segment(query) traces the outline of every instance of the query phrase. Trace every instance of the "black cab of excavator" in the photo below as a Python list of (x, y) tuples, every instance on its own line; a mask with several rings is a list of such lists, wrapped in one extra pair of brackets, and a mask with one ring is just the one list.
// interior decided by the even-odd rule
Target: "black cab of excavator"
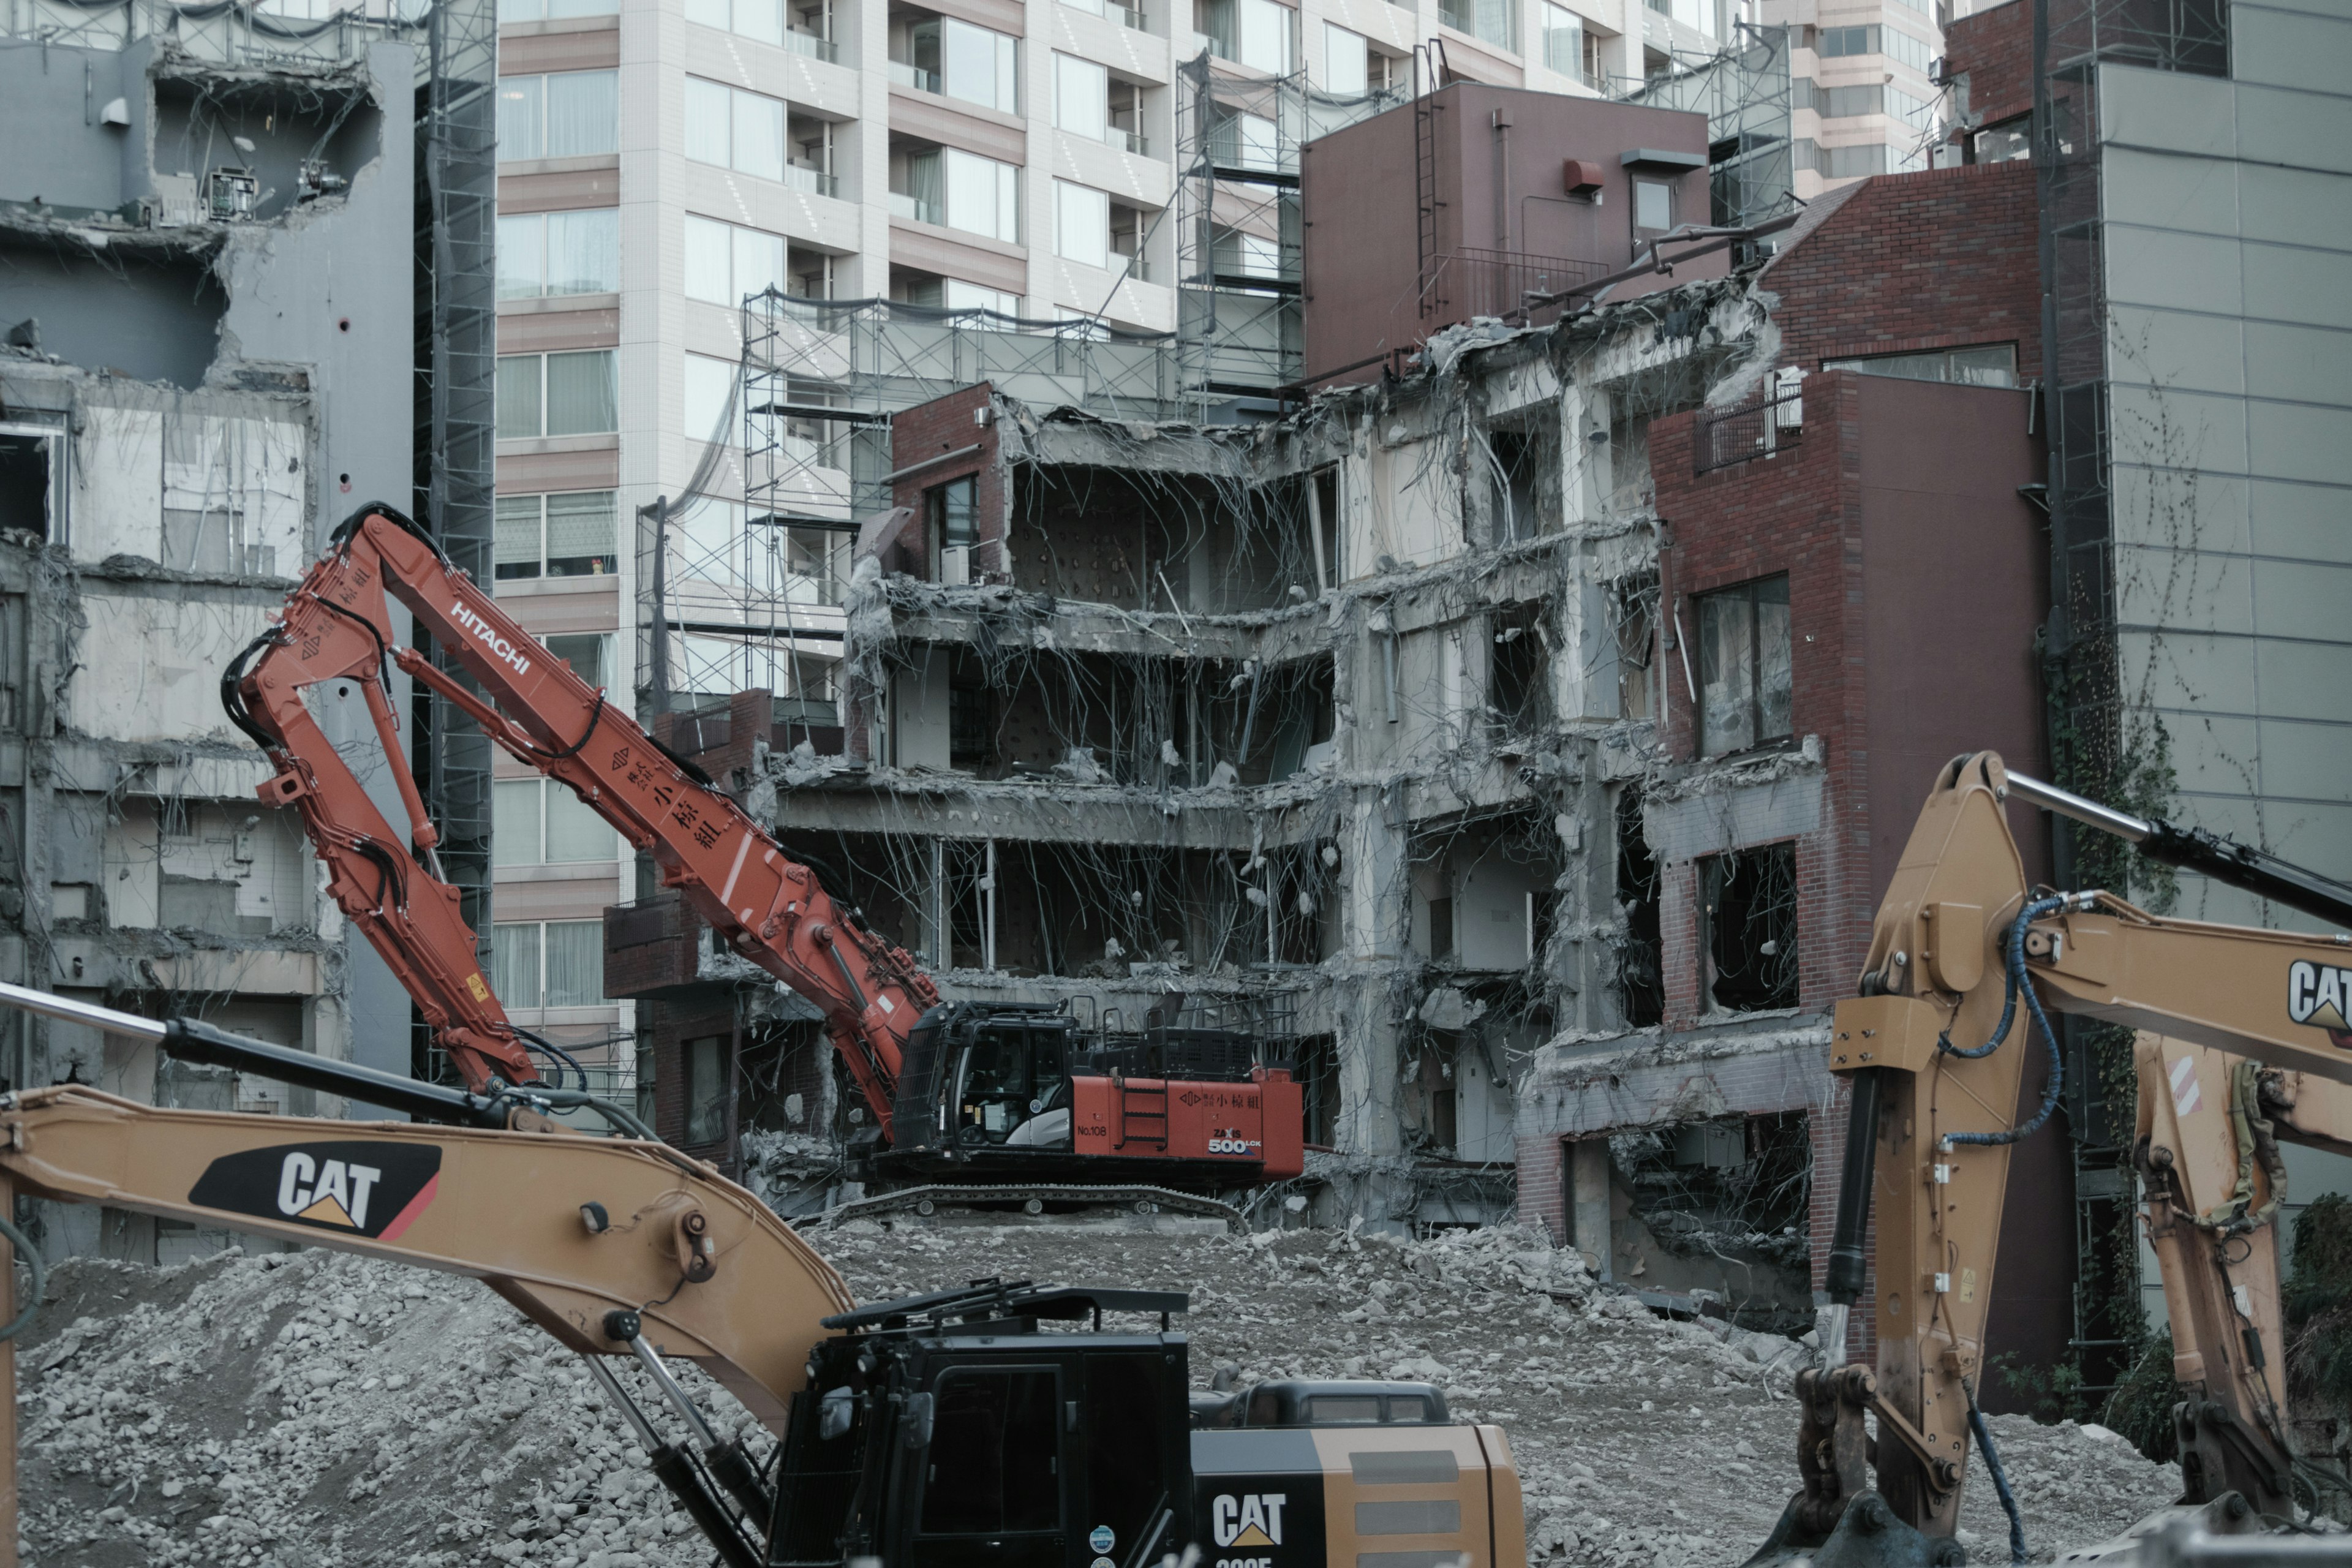
[(967, 1157), (1007, 1148), (1069, 1149), (1069, 1072), (1082, 1038), (1076, 1019), (1066, 1010), (961, 1001), (929, 1009), (910, 1033), (904, 1051), (893, 1118), (893, 1150), (899, 1155)]
[[(1187, 1436), (1188, 1342), (1167, 1325), (1187, 1304), (1182, 1293), (984, 1282), (965, 1289), (877, 1304), (826, 1321), (839, 1333), (814, 1347), (807, 1388), (795, 1397), (779, 1469), (769, 1561), (778, 1568), (875, 1556), (896, 1568), (1132, 1568), (1181, 1549), (1190, 1532), (1192, 1478)], [(1105, 1331), (1104, 1313), (1156, 1315), (1158, 1330)]]

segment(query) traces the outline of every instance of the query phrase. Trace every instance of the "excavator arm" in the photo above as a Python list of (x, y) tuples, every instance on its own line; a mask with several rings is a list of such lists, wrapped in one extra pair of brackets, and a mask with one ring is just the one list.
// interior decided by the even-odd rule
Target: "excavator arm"
[[(386, 682), (394, 664), (471, 717), (509, 754), (566, 785), (659, 867), (664, 885), (677, 889), (732, 948), (815, 1004), (878, 1125), (888, 1134), (906, 1037), (938, 992), (909, 955), (872, 933), (706, 777), (667, 750), (532, 638), (413, 521), (378, 503), (347, 520), (289, 600), (283, 616), (229, 668), (222, 689), (231, 717), (267, 751), (279, 771), (259, 792), (267, 803), (295, 806), (330, 873), (329, 892), (393, 967), (471, 1088), (536, 1079), (527, 1049), (475, 963), (476, 942), (435, 859), (438, 835), (405, 768), (394, 766), (409, 828), (394, 830), (326, 737), (306, 696), (328, 681), (359, 686), (389, 758), (401, 756)], [(400, 602), (489, 696), (478, 696), (394, 636), (389, 602)]]
[[(1860, 1299), (1873, 1258), (1876, 1368), (1838, 1366), (1801, 1375), (1802, 1490), (1757, 1562), (1853, 1531), (1889, 1543), (1906, 1524), (1942, 1551), (1955, 1531), (1969, 1440), (1985, 1438), (1976, 1405), (2011, 1148), (2048, 1121), (2063, 1081), (2052, 1012), (2101, 1018), (2274, 1069), (2329, 1116), (2352, 1080), (2352, 949), (2345, 938), (2161, 919), (2106, 892), (2053, 894), (2030, 889), (2004, 808), (2011, 795), (2110, 827), (2120, 822), (2182, 862), (2246, 887), (2254, 880), (2232, 869), (2258, 860), (2263, 895), (2328, 908), (2326, 882), (2223, 842), (2128, 818), (2007, 771), (1997, 755), (1979, 752), (1948, 765), (1923, 809), (1877, 915), (1858, 995), (1835, 1008), (1829, 1067), (1851, 1085), (1850, 1115), (1827, 1282), (1832, 1312), (1822, 1337), (1833, 1362), (1843, 1360), (1847, 1309)], [(2038, 1103), (2020, 1105), (2028, 1052), (2047, 1051), (2052, 1077)], [(1865, 1412), (1878, 1420), (1874, 1453), (1862, 1436)], [(2221, 1120), (2190, 1130), (2209, 1146)], [(1876, 1498), (1866, 1498), (1865, 1463), (1876, 1471)], [(2214, 1357), (2210, 1325), (2195, 1332)]]
[[(0, 1095), (0, 1219), (12, 1213), (14, 1193), (110, 1207), (369, 1256), (480, 1279), (538, 1326), (583, 1357), (652, 1449), (653, 1468), (712, 1537), (730, 1568), (754, 1568), (769, 1501), (754, 1464), (706, 1421), (664, 1368), (666, 1355), (696, 1360), (780, 1437), (827, 1319), (856, 1305), (839, 1274), (751, 1193), (657, 1142), (583, 1136), (542, 1113), (562, 1100), (527, 1088), (480, 1097), (239, 1038), (187, 1020), (155, 1021), (3, 984), (0, 1002), (149, 1040), (183, 1059), (260, 1071), (436, 1120), (362, 1122), (161, 1109), (72, 1084)], [(618, 1353), (641, 1362), (701, 1444), (701, 1457), (656, 1437), (650, 1422), (597, 1358)], [(0, 1338), (0, 1568), (16, 1563), (14, 1345)], [(0, 1247), (0, 1322), (15, 1321), (11, 1264)]]

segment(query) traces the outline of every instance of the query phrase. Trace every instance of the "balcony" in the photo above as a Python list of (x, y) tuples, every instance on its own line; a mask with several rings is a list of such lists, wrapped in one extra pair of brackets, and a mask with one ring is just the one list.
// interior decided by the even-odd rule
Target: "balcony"
[(814, 166), (793, 162), (786, 164), (782, 183), (790, 188), (809, 194), (837, 198), (840, 193), (838, 176)]
[(1115, 22), (1132, 30), (1149, 31), (1145, 13), (1139, 7), (1132, 8), (1118, 4), (1113, 0), (1062, 0), (1072, 8)]
[(940, 74), (901, 60), (893, 59), (888, 62), (888, 77), (892, 83), (935, 95), (943, 95)]
[(889, 210), (893, 216), (937, 226), (944, 224), (943, 203), (921, 199), (914, 195), (893, 191), (889, 195)]
[(784, 46), (793, 52), (830, 63), (840, 63), (840, 47), (835, 41), (795, 28), (787, 28), (784, 35)]

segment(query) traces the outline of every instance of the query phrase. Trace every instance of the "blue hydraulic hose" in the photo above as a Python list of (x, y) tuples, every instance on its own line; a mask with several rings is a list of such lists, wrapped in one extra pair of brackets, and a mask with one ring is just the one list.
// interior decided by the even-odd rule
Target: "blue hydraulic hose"
[(2017, 997), (2021, 991), (2034, 1026), (2040, 1029), (2049, 1052), (2051, 1070), (2041, 1107), (2029, 1121), (2003, 1132), (1947, 1134), (1943, 1141), (1949, 1145), (2003, 1145), (2019, 1142), (2039, 1131), (2053, 1114), (2063, 1088), (2063, 1065), (2058, 1036), (2050, 1024), (2026, 972), (2023, 942), (2029, 922), (2080, 899), (2081, 895), (2058, 895), (2028, 903), (2012, 922), (2006, 943), (2005, 1003), (2000, 1019), (1987, 1044), (1971, 1049), (1951, 1046), (1947, 1039), (1939, 1039), (1939, 1050), (1970, 1060), (1986, 1056), (2004, 1042), (2014, 1016)]
[(1974, 1391), (1963, 1381), (1969, 1409), (1969, 1420), (1999, 1499), (2010, 1522), (2011, 1563), (2029, 1563), (2031, 1559), (2020, 1510), (1986, 1422), (1977, 1404)]

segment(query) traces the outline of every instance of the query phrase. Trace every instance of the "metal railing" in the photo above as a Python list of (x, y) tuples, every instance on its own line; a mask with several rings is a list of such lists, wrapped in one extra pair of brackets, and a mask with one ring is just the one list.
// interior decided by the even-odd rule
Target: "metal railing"
[(787, 187), (811, 194), (832, 197), (839, 195), (839, 177), (818, 168), (796, 163), (787, 163), (783, 181)]
[(1599, 262), (1475, 247), (1460, 247), (1443, 256), (1433, 274), (1433, 288), (1440, 289), (1449, 308), (1471, 316), (1488, 316), (1531, 321), (1559, 310), (1559, 295), (1608, 275), (1607, 266)]
[(798, 29), (788, 27), (784, 35), (784, 45), (790, 51), (831, 63), (839, 63), (840, 48), (836, 41)]
[(1766, 401), (1721, 411), (1701, 411), (1695, 430), (1694, 473), (1702, 474), (1797, 447), (1802, 437), (1802, 391), (1791, 389)]
[(943, 204), (937, 201), (927, 201), (908, 194), (893, 192), (889, 195), (889, 210), (893, 216), (940, 226), (944, 226)]

